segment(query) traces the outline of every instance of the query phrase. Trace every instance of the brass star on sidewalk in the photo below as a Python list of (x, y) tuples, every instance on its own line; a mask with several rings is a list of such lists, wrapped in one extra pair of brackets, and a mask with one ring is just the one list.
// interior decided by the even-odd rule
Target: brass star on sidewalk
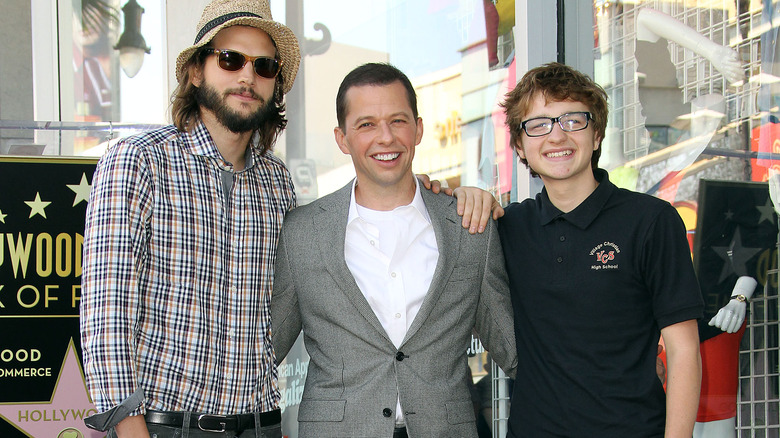
[(97, 412), (88, 395), (80, 365), (72, 339), (68, 346), (64, 360), (51, 399), (47, 401), (32, 402), (0, 403), (0, 417), (26, 435), (32, 437), (61, 437), (80, 436), (87, 438), (99, 438), (105, 436), (105, 432), (99, 432), (87, 428), (83, 422), (84, 418)]
[(31, 201), (24, 201), (31, 209), (29, 217), (30, 218), (39, 213), (42, 217), (47, 218), (44, 210), (51, 202), (41, 200), (39, 192), (36, 192), (35, 200)]
[(78, 185), (72, 184), (66, 184), (66, 186), (76, 194), (73, 202), (73, 206), (75, 206), (81, 202), (81, 201), (88, 202), (89, 195), (91, 186), (89, 184), (85, 173), (82, 173), (81, 180)]

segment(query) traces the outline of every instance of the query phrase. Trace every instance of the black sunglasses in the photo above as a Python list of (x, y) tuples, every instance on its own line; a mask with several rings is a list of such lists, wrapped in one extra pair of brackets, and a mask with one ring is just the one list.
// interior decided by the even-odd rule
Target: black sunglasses
[(280, 60), (270, 57), (262, 56), (252, 57), (237, 51), (231, 50), (223, 50), (211, 48), (205, 48), (204, 53), (217, 55), (218, 66), (224, 70), (234, 72), (242, 69), (247, 62), (252, 62), (254, 71), (258, 76), (269, 79), (275, 78), (281, 70), (282, 64)]

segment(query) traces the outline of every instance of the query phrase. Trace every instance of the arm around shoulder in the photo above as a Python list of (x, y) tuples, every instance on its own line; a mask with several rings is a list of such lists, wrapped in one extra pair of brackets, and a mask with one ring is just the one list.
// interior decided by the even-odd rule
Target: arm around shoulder
[(499, 202), (492, 194), (480, 188), (467, 186), (460, 186), (455, 189), (452, 194), (457, 200), (457, 208), (458, 214), (462, 216), (462, 226), (469, 229), (471, 234), (484, 232), (491, 217), (495, 220), (504, 215), (504, 211)]
[(493, 359), (510, 377), (514, 377), (518, 363), (513, 314), (509, 290), (509, 283), (506, 271), (505, 262), (498, 234), (496, 220), (490, 220), (485, 231), (488, 242), (484, 260), (484, 271), (480, 291), (480, 298), (477, 312), (476, 331)]

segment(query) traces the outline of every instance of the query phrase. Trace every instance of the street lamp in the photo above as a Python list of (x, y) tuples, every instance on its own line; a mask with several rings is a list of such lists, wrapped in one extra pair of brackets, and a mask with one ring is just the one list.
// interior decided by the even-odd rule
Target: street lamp
[(120, 66), (127, 76), (131, 78), (137, 74), (143, 64), (144, 54), (149, 54), (151, 49), (147, 45), (140, 31), (141, 27), (141, 17), (145, 10), (134, 0), (129, 0), (122, 9), (124, 16), (124, 31), (120, 37), (114, 49), (120, 52), (119, 58)]

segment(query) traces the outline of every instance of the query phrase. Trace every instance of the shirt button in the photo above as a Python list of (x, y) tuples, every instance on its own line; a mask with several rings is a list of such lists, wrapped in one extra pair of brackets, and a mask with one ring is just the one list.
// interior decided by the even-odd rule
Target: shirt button
[(373, 240), (371, 240), (370, 243), (371, 246), (375, 246), (375, 241)]
[(236, 248), (240, 245), (239, 244), (238, 239), (234, 239), (232, 242), (233, 247)]
[(562, 257), (559, 257), (556, 259), (558, 263), (562, 263), (563, 259)]
[(565, 236), (561, 235), (563, 236), (560, 236), (560, 241), (562, 242), (566, 240)]
[(393, 272), (390, 274), (392, 278), (396, 278), (396, 274), (397, 273)]
[(227, 334), (231, 338), (235, 336), (235, 330), (231, 329), (230, 329)]
[(389, 408), (385, 408), (384, 410), (383, 408), (382, 414), (384, 417), (388, 417), (389, 418), (392, 414), (392, 410)]
[(397, 319), (400, 319), (401, 318), (401, 314), (399, 313), (397, 313), (393, 316)]
[(230, 288), (230, 291), (235, 294), (236, 292), (237, 294), (237, 287), (234, 286)]

